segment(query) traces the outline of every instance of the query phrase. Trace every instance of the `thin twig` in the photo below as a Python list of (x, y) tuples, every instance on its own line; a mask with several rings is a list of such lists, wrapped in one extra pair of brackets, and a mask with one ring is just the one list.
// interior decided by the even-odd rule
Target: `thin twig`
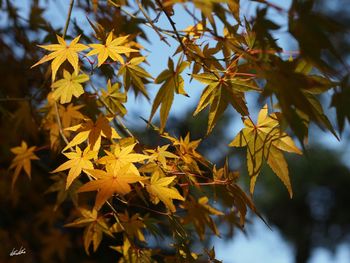
[(204, 58), (195, 53), (193, 55), (194, 55), (199, 58), (200, 61), (193, 57), (191, 53), (189, 52), (188, 51), (182, 40), (180, 35), (176, 27), (176, 25), (172, 18), (171, 18), (165, 10), (163, 4), (158, 0), (156, 0), (157, 3), (163, 12), (166, 16), (170, 24), (173, 29), (175, 35), (185, 55), (192, 57), (193, 60), (194, 58), (195, 63), (197, 63), (199, 64), (209, 72), (219, 79), (219, 76), (211, 69), (206, 65)]
[[(204, 182), (202, 183), (194, 182), (193, 181), (193, 185), (200, 186), (204, 186), (217, 185), (227, 185), (232, 183), (232, 180), (226, 180), (224, 181), (220, 181)], [(183, 183), (181, 184), (177, 184), (181, 187), (188, 186), (192, 185), (192, 184), (188, 183)]]
[[(67, 145), (70, 143), (64, 133), (60, 117), (59, 113), (58, 104), (56, 100), (55, 101), (54, 106), (56, 118), (57, 123), (59, 128), (59, 132), (62, 138)], [(63, 40), (65, 38), (69, 25), (70, 20), (73, 7), (74, 3), (74, 0), (71, 0), (70, 3), (68, 11), (68, 13), (65, 25), (62, 36)]]
[(131, 206), (138, 207), (143, 209), (151, 211), (155, 213), (167, 216), (171, 215), (169, 214), (171, 213), (167, 213), (152, 209), (145, 206), (140, 205), (136, 204), (129, 204), (129, 203), (126, 205)]
[(70, 21), (72, 11), (74, 3), (74, 0), (70, 0), (70, 4), (69, 6), (68, 13), (64, 29), (63, 30), (62, 38), (64, 39), (67, 33)]
[[(158, 27), (155, 26), (152, 20), (145, 11), (142, 5), (139, 1), (140, 0), (136, 0), (136, 2), (140, 10), (148, 22), (152, 27), (159, 37), (161, 41), (165, 42), (169, 47), (171, 46), (164, 36), (164, 35), (161, 34), (158, 28)], [(177, 34), (177, 32), (174, 33)]]
[[(163, 12), (166, 16), (173, 29), (177, 39), (180, 44), (182, 48), (184, 53), (186, 54), (187, 53), (187, 49), (186, 48), (182, 41), (182, 40), (179, 34), (175, 25), (175, 23), (169, 15), (164, 9), (164, 7), (160, 1), (158, 0), (156, 0), (157, 3), (162, 10)], [(139, 1), (137, 0), (136, 0), (137, 2)]]
[(58, 108), (58, 104), (56, 100), (54, 104), (56, 119), (59, 129), (59, 132), (62, 138), (67, 145), (69, 144), (69, 142), (67, 138), (64, 133), (63, 128), (60, 117)]

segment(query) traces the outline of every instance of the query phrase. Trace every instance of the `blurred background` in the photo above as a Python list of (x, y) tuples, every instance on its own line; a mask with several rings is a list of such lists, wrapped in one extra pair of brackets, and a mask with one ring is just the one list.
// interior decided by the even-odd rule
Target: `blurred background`
[[(22, 178), (12, 193), (9, 187), (10, 177), (7, 169), (11, 156), (8, 149), (18, 144), (23, 139), (39, 144), (42, 136), (37, 130), (39, 117), (32, 112), (36, 104), (43, 102), (45, 93), (39, 90), (43, 88), (44, 78), (41, 69), (29, 69), (39, 58), (38, 48), (32, 44), (54, 39), (55, 32), (63, 29), (70, 0), (1, 0), (0, 5), (0, 115), (1, 119), (0, 142), (0, 261), (5, 263), (12, 248), (22, 246), (33, 252), (22, 262), (103, 262), (115, 254), (102, 243), (98, 252), (87, 258), (83, 251), (73, 251), (75, 244), (81, 242), (81, 229), (69, 229), (69, 233), (57, 230), (57, 222), (68, 221), (66, 213), (53, 212), (54, 195), (44, 194), (46, 188), (52, 181), (47, 174), (49, 167), (33, 167), (32, 182)], [(258, 180), (254, 200), (269, 227), (251, 214), (244, 231), (235, 228), (230, 235), (212, 239), (208, 234), (207, 244), (215, 245), (217, 258), (230, 263), (268, 262), (285, 263), (350, 263), (350, 257), (350, 169), (349, 128), (347, 124), (340, 142), (331, 135), (320, 130), (316, 127), (311, 127), (309, 144), (305, 155), (301, 157), (287, 156), (294, 193), (293, 199), (289, 199), (288, 194), (283, 185), (267, 166)], [(227, 111), (211, 135), (202, 142), (200, 151), (211, 160), (223, 164), (226, 155), (230, 155), (230, 167), (241, 171), (242, 185), (248, 185), (248, 176), (245, 171), (244, 152), (237, 149), (229, 149), (227, 145), (242, 127), (240, 119), (233, 111)], [(176, 97), (167, 129), (178, 136), (185, 136), (189, 130), (193, 139), (203, 137), (206, 129), (206, 113), (201, 113), (197, 119), (192, 118), (194, 100), (198, 100), (203, 86), (187, 77), (185, 86), (190, 98)], [(333, 40), (342, 56), (348, 60), (350, 48), (350, 6), (346, 0), (331, 1), (317, 0), (315, 6), (316, 10), (347, 26), (347, 34), (335, 35)], [(147, 70), (155, 77), (165, 68), (167, 61), (163, 56), (173, 54), (178, 45), (170, 38), (171, 47), (166, 46), (150, 28), (141, 26), (143, 33), (139, 40), (145, 48), (148, 62)], [(148, 118), (151, 107), (150, 102), (139, 97), (130, 97), (126, 105), (129, 112), (125, 122), (145, 143), (154, 144), (154, 134), (146, 129), (146, 125), (140, 117)], [(68, 34), (75, 37), (82, 29), (86, 35), (93, 31), (86, 18), (104, 20), (113, 19), (113, 12), (102, 17), (94, 17), (87, 0), (76, 1)], [(284, 50), (297, 50), (298, 46), (287, 31), (288, 22), (286, 15), (269, 8), (269, 18), (282, 27), (273, 33)], [(178, 28), (184, 29), (194, 23), (181, 9), (176, 8), (174, 17)], [(242, 13), (251, 19), (261, 4), (247, 0), (241, 1)], [(254, 119), (261, 106), (252, 94), (247, 100)], [(331, 119), (335, 120), (335, 113), (330, 107), (330, 99), (327, 94), (322, 97), (325, 110)], [(272, 1), (268, 1), (286, 10), (291, 6), (291, 1)], [(163, 28), (171, 28), (164, 16), (160, 16), (156, 24)], [(121, 31), (127, 27), (127, 32), (140, 29), (129, 28), (125, 20), (116, 21)], [(153, 99), (159, 87), (149, 84), (148, 89)], [(9, 101), (13, 98), (25, 98), (20, 101)], [(44, 151), (40, 158), (49, 158)]]

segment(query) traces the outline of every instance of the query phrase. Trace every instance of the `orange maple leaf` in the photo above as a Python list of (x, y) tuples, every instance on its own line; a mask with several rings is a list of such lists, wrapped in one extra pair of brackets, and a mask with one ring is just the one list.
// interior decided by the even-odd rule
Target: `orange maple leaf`
[(87, 183), (78, 189), (78, 192), (97, 191), (98, 189), (97, 197), (96, 195), (95, 209), (99, 210), (102, 206), (109, 198), (115, 194), (125, 195), (131, 191), (130, 184), (148, 179), (146, 177), (142, 177), (137, 174), (133, 173), (130, 169), (130, 164), (128, 164), (116, 170), (111, 168), (110, 166), (106, 166), (107, 171), (99, 170), (97, 169), (93, 170), (89, 170), (89, 172), (96, 180)]

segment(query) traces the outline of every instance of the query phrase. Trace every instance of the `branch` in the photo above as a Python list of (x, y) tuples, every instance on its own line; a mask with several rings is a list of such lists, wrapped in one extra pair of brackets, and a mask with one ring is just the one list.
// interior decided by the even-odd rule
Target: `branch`
[[(187, 54), (187, 49), (183, 43), (181, 38), (179, 34), (175, 25), (175, 23), (172, 19), (164, 9), (164, 7), (160, 1), (158, 0), (156, 0), (157, 4), (158, 4), (162, 11), (166, 16), (173, 29), (177, 39), (180, 44), (182, 48), (184, 53)], [(137, 2), (139, 1), (137, 0), (136, 0)]]
[[(55, 99), (54, 108), (55, 108), (56, 120), (59, 128), (59, 132), (62, 138), (67, 145), (69, 144), (69, 142), (67, 138), (64, 134), (64, 133), (60, 117), (58, 108), (58, 104), (56, 100)], [(70, 20), (73, 7), (74, 3), (74, 0), (71, 0), (70, 3), (68, 11), (68, 13), (65, 25), (62, 36), (63, 40), (65, 38), (68, 28)]]
[[(161, 34), (158, 28), (158, 27), (155, 26), (152, 20), (145, 11), (142, 5), (139, 1), (140, 0), (136, 0), (136, 4), (137, 3), (140, 10), (148, 22), (151, 27), (152, 27), (159, 37), (161, 41), (165, 42), (169, 47), (171, 46), (164, 36)], [(174, 33), (177, 34), (177, 32)]]
[(68, 13), (64, 29), (63, 30), (62, 38), (64, 39), (67, 33), (67, 32), (69, 25), (72, 11), (74, 3), (74, 0), (70, 0), (70, 4), (69, 6)]
[(69, 142), (67, 138), (64, 134), (64, 133), (60, 117), (58, 108), (58, 104), (56, 100), (54, 104), (54, 105), (56, 117), (56, 120), (59, 128), (59, 132), (62, 138), (67, 145), (69, 144)]

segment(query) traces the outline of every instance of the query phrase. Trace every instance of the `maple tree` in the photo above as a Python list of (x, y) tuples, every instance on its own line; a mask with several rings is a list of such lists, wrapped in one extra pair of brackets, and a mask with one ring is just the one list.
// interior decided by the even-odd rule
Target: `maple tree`
[[(45, 187), (46, 194), (55, 195), (55, 200), (38, 217), (52, 227), (55, 219), (60, 220), (60, 228), (49, 230), (42, 243), (49, 248), (41, 256), (43, 261), (55, 260), (64, 261), (66, 252), (71, 244), (67, 233), (59, 237), (60, 230), (72, 227), (86, 227), (78, 236), (86, 253), (91, 256), (104, 246), (116, 251), (119, 262), (170, 262), (208, 260), (215, 263), (215, 248), (192, 251), (190, 235), (196, 233), (191, 239), (205, 240), (208, 235), (220, 236), (221, 225), (227, 224), (232, 228), (244, 228), (248, 210), (263, 219), (254, 203), (254, 190), (265, 161), (293, 197), (292, 177), (282, 151), (301, 155), (307, 146), (310, 124), (314, 123), (339, 138), (344, 128), (345, 119), (350, 119), (350, 109), (342, 103), (348, 101), (348, 76), (335, 70), (325, 53), (340, 63), (344, 63), (331, 41), (319, 46), (317, 39), (326, 37), (331, 27), (341, 27), (325, 16), (321, 18), (312, 8), (312, 1), (293, 1), (289, 11), (266, 1), (250, 1), (261, 3), (255, 15), (250, 17), (241, 10), (239, 1), (212, 0), (208, 1), (159, 0), (127, 1), (70, 1), (64, 29), (53, 29), (41, 16), (43, 11), (34, 0), (32, 12), (40, 17), (31, 21), (48, 35), (27, 44), (34, 51), (26, 72), (37, 72), (37, 80), (29, 90), (30, 100), (5, 93), (4, 101), (21, 104), (11, 116), (31, 131), (5, 145), (12, 155), (8, 161), (8, 173), (11, 177), (12, 195), (16, 196), (16, 182), (26, 180), (19, 175), (25, 174), (30, 178), (37, 177), (38, 172), (32, 172), (32, 165), (52, 179)], [(246, 170), (250, 179), (250, 193), (239, 183), (240, 173), (229, 168), (233, 156), (226, 156), (224, 163), (215, 163), (199, 151), (199, 147), (215, 130), (226, 112), (232, 108), (236, 116), (241, 117), (243, 127), (236, 136), (231, 133), (231, 142), (227, 142), (226, 147), (246, 147)], [(193, 119), (204, 113), (208, 116), (206, 133), (200, 138), (193, 138), (190, 133), (174, 134), (168, 127), (175, 97), (179, 95), (188, 97), (191, 84), (202, 88), (201, 96), (194, 104)], [(124, 122), (129, 113), (127, 103), (132, 91), (134, 96), (151, 102), (149, 118), (142, 120), (145, 129), (151, 130), (158, 138), (157, 142), (149, 145)], [(142, 39), (150, 41), (144, 31), (146, 26), (160, 38), (151, 40), (154, 45), (170, 45), (176, 52), (162, 57), (168, 64), (156, 77), (152, 76), (147, 56), (148, 50), (141, 45)], [(288, 30), (299, 45), (299, 51), (291, 52), (281, 49), (272, 32), (280, 27), (268, 18), (267, 13), (270, 9), (283, 13), (288, 18)], [(314, 40), (304, 36), (312, 31), (312, 27), (302, 27), (306, 19), (305, 13), (324, 23), (325, 28)], [(331, 106), (336, 108), (338, 131), (327, 117), (319, 95), (331, 96)], [(86, 19), (92, 32), (87, 31), (70, 16), (77, 9), (85, 10), (88, 15)], [(186, 28), (179, 28), (176, 22), (176, 12), (182, 12), (192, 19), (193, 24)], [(169, 244), (154, 244), (150, 237), (163, 238), (164, 234), (172, 240)], [(257, 94), (260, 98), (255, 104), (246, 99), (251, 94)], [(157, 25), (160, 16), (167, 21), (169, 28)], [(66, 242), (55, 249), (55, 238)], [(255, 108), (259, 108), (257, 122), (253, 122)], [(16, 10), (8, 1), (5, 6), (10, 10)], [(56, 216), (53, 220), (47, 211), (55, 212)], [(156, 92), (155, 96), (149, 89), (152, 84)], [(159, 123), (154, 120), (159, 108)], [(2, 112), (10, 112), (11, 106)]]

